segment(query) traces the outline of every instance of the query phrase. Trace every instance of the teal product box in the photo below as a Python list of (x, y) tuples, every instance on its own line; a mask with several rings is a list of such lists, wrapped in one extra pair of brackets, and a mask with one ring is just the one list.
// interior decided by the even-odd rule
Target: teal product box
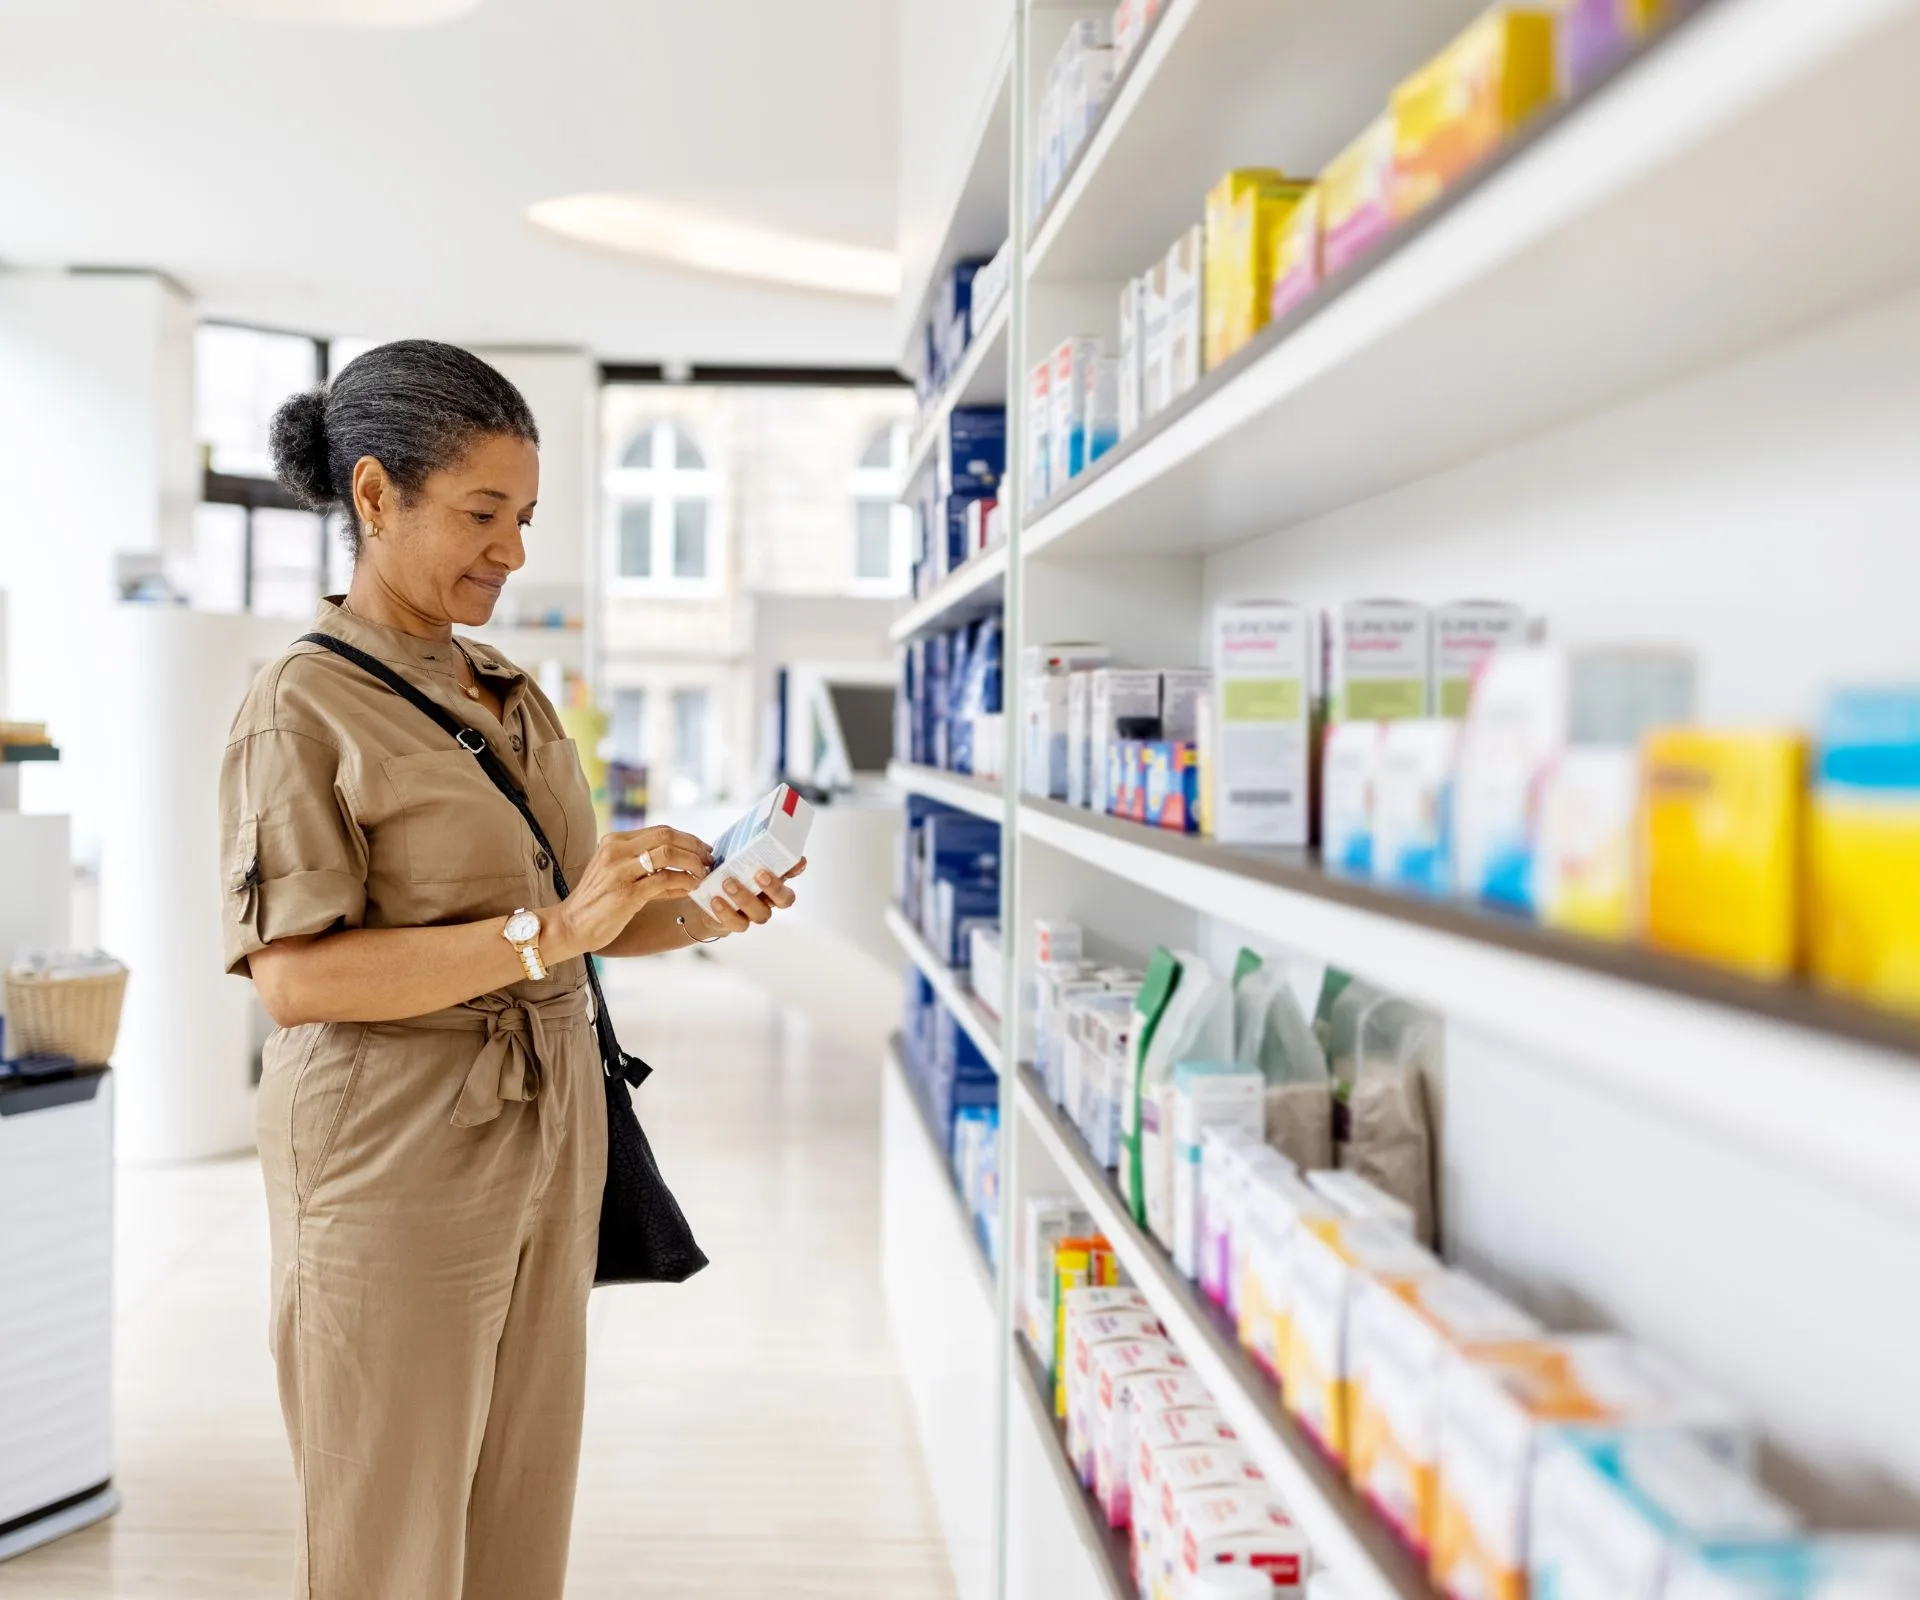
[(1374, 786), (1372, 830), (1372, 869), (1377, 882), (1434, 895), (1451, 894), (1454, 876), (1451, 855), (1451, 799), (1459, 735), (1459, 722), (1435, 718), (1386, 723)]
[(1192, 741), (1159, 740), (1139, 743), (1139, 782), (1141, 793), (1141, 813), (1138, 819), (1151, 826), (1184, 833), (1198, 833), (1199, 778), (1197, 748)]
[(1920, 1539), (1892, 1536), (1842, 1535), (1801, 1540), (1755, 1549), (1703, 1553), (1683, 1558), (1667, 1589), (1665, 1600), (1909, 1600), (1920, 1595)]

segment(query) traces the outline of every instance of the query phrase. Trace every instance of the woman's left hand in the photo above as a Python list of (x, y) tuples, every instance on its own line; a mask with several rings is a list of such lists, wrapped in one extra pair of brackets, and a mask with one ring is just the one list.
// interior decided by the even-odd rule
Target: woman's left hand
[(768, 923), (776, 909), (786, 910), (796, 902), (791, 882), (805, 871), (808, 862), (804, 858), (782, 877), (763, 870), (756, 875), (756, 883), (752, 889), (735, 877), (723, 880), (723, 896), (715, 899), (711, 910), (705, 913), (714, 938), (746, 931), (750, 926)]

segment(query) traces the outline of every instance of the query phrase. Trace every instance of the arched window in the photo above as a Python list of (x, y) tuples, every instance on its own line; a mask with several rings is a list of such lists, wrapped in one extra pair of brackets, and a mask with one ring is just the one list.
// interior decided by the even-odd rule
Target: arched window
[(905, 593), (907, 588), (912, 512), (900, 503), (908, 451), (908, 428), (904, 422), (894, 422), (878, 430), (870, 438), (850, 479), (853, 507), (852, 586), (863, 592)]
[(663, 419), (643, 425), (628, 437), (607, 479), (613, 577), (624, 585), (668, 592), (713, 593), (720, 583), (720, 547), (714, 512), (714, 479), (698, 442), (682, 423)]

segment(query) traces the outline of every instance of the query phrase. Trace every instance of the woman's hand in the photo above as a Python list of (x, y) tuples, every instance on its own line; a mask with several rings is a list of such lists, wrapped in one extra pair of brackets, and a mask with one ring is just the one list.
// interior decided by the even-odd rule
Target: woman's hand
[[(576, 956), (596, 952), (613, 943), (644, 905), (656, 900), (685, 897), (708, 873), (712, 851), (697, 837), (661, 825), (630, 832), (603, 835), (585, 875), (551, 917), (552, 925), (542, 940), (542, 953), (549, 965)], [(641, 862), (642, 855), (648, 856), (652, 870)]]
[(745, 931), (748, 927), (768, 922), (776, 909), (790, 908), (797, 898), (789, 883), (805, 871), (808, 862), (803, 858), (783, 877), (762, 869), (756, 876), (756, 892), (736, 878), (723, 879), (723, 896), (715, 898), (711, 911), (704, 913), (709, 930), (695, 934), (702, 938), (719, 937)]

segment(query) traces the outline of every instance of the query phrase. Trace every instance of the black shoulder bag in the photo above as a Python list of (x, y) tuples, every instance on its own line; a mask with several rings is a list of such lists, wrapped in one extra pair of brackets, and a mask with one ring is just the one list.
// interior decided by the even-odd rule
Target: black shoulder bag
[[(632, 1107), (630, 1087), (638, 1087), (652, 1071), (644, 1062), (623, 1052), (617, 1040), (591, 954), (585, 958), (603, 1074), (608, 1128), (607, 1167), (600, 1222), (595, 1283), (683, 1282), (709, 1263), (665, 1182)], [(514, 804), (552, 864), (552, 882), (562, 901), (570, 894), (558, 853), (550, 844), (519, 785), (484, 736), (372, 656), (332, 636), (311, 632), (299, 641), (320, 646), (360, 667), (432, 719), (475, 759), (486, 776)]]

